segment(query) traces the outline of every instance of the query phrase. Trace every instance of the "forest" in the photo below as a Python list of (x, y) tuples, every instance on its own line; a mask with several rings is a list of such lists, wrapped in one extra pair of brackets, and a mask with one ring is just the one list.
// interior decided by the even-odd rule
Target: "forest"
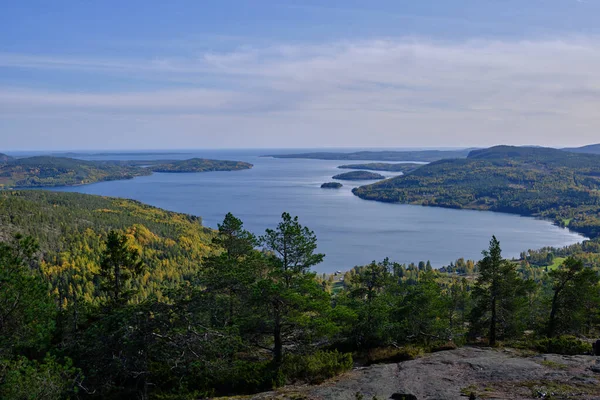
[(198, 217), (168, 212), (133, 201), (69, 193), (3, 191), (0, 200), (0, 399), (131, 399), (188, 399), (253, 393), (292, 383), (316, 384), (359, 365), (405, 360), (463, 345), (509, 346), (543, 352), (582, 354), (591, 352), (590, 338), (597, 337), (600, 328), (599, 241), (589, 241), (567, 248), (524, 251), (519, 262), (502, 258), (500, 243), (493, 236), (478, 262), (456, 261), (464, 271), (435, 271), (427, 261), (403, 266), (388, 259), (349, 269), (342, 281), (312, 271), (326, 256), (317, 252), (317, 236), (292, 215), (284, 212), (279, 223), (258, 236), (244, 229), (243, 221), (228, 213), (216, 231), (203, 227)]
[(443, 160), (431, 163), (407, 174), (354, 189), (354, 194), (364, 199), (429, 206), (486, 210), (514, 213), (527, 216), (535, 216), (552, 220), (558, 225), (563, 226), (592, 238), (600, 237), (600, 156), (593, 154), (578, 154), (555, 149), (498, 146), (493, 148), (472, 151), (466, 159)]
[(44, 156), (37, 156), (17, 159), (0, 154), (0, 189), (34, 188), (81, 185), (104, 181), (127, 179), (131, 179), (138, 176), (150, 175), (154, 172), (167, 172), (176, 173), (222, 171), (234, 171), (252, 168), (252, 164), (236, 161), (214, 160), (195, 158), (184, 160), (136, 160), (90, 161), (64, 157)]
[(137, 176), (150, 175), (151, 171), (138, 167), (101, 162), (79, 160), (70, 158), (45, 156), (37, 156), (25, 158), (0, 160), (0, 189), (7, 188), (24, 188), (68, 186), (87, 184), (102, 181), (126, 179), (130, 179)]

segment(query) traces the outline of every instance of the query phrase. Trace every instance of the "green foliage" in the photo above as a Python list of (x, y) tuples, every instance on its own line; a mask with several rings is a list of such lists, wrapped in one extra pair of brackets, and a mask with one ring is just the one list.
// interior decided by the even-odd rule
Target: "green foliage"
[(500, 244), (496, 238), (492, 237), (488, 251), (483, 251), (484, 258), (479, 262), (479, 269), (480, 273), (473, 291), (473, 296), (476, 304), (471, 314), (472, 332), (474, 336), (483, 332), (488, 336), (490, 346), (495, 346), (497, 338), (509, 337), (518, 335), (525, 330), (524, 321), (521, 317), (526, 305), (526, 293), (533, 288), (532, 282), (523, 281), (518, 275), (515, 264), (502, 258)]
[(288, 380), (293, 382), (298, 381), (306, 382), (312, 384), (317, 384), (349, 370), (353, 368), (353, 362), (351, 354), (347, 353), (340, 353), (336, 350), (332, 351), (318, 351), (312, 354), (306, 355), (287, 355), (283, 362), (282, 371)]
[(37, 250), (37, 244), (30, 238), (23, 238), (17, 234), (12, 244), (0, 243), (0, 357), (21, 353), (37, 352), (44, 349), (49, 343), (55, 324), (54, 318), (56, 313), (55, 306), (48, 292), (48, 286), (43, 281), (37, 270), (34, 255)]
[(0, 398), (14, 400), (61, 400), (74, 396), (80, 391), (79, 385), (83, 377), (80, 370), (72, 366), (71, 360), (66, 359), (62, 365), (56, 358), (49, 356), (40, 362), (28, 360), (24, 357), (18, 357), (14, 361), (0, 360)]
[(80, 305), (86, 303), (97, 304), (106, 300), (106, 294), (97, 284), (95, 277), (100, 270), (101, 256), (105, 250), (108, 233), (112, 230), (118, 230), (128, 237), (128, 246), (139, 251), (142, 260), (146, 267), (142, 273), (125, 286), (125, 290), (138, 289), (131, 300), (140, 301), (153, 294), (161, 298), (168, 288), (173, 288), (195, 276), (204, 257), (219, 251), (210, 247), (214, 231), (202, 226), (200, 217), (170, 212), (129, 200), (70, 193), (31, 191), (0, 191), (0, 237), (10, 237), (17, 232), (34, 237), (39, 241), (41, 256), (40, 268), (45, 278), (51, 285), (61, 307), (67, 308), (76, 303)]
[(581, 332), (591, 319), (597, 318), (600, 301), (598, 283), (600, 279), (597, 272), (584, 266), (583, 261), (569, 258), (564, 261), (562, 266), (549, 272), (549, 277), (551, 281), (553, 294), (552, 295), (550, 315), (548, 322), (548, 335), (552, 337), (558, 334)]
[(589, 354), (592, 348), (590, 344), (580, 340), (572, 336), (558, 336), (560, 337), (548, 338), (543, 338), (535, 341), (534, 348), (540, 352), (567, 355), (574, 355)]

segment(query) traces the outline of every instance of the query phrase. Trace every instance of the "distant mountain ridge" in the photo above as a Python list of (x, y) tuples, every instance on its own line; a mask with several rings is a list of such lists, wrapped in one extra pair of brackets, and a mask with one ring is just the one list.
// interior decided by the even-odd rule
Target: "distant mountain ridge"
[(600, 144), (591, 144), (585, 146), (573, 148), (565, 148), (561, 149), (570, 152), (579, 153), (600, 154)]

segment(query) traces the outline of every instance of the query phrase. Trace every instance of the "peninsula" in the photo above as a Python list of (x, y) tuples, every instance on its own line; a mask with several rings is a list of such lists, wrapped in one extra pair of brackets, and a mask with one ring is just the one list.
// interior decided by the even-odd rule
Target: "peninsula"
[(252, 164), (235, 161), (209, 160), (196, 158), (187, 160), (165, 161), (89, 161), (64, 157), (42, 156), (23, 158), (13, 158), (1, 154), (0, 159), (0, 189), (15, 188), (34, 188), (83, 185), (104, 181), (131, 179), (138, 176), (145, 176), (150, 175), (154, 172), (172, 172), (176, 173), (191, 172), (226, 171), (233, 171), (252, 168)]
[(339, 169), (352, 169), (365, 170), (380, 171), (401, 172), (405, 174), (413, 171), (423, 166), (425, 164), (413, 163), (366, 163), (364, 164), (351, 164), (338, 166)]
[(600, 156), (592, 154), (578, 154), (550, 148), (498, 146), (487, 149), (472, 151), (466, 159), (442, 160), (424, 166), (408, 174), (354, 189), (353, 193), (363, 199), (389, 202), (464, 209), (490, 210), (546, 218), (592, 238), (600, 236)]

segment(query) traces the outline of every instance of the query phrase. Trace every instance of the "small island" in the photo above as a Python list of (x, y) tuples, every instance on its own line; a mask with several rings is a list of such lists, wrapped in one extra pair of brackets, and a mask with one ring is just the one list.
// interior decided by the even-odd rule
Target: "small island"
[(224, 171), (233, 171), (249, 169), (254, 166), (250, 163), (238, 161), (216, 160), (196, 158), (192, 158), (192, 159), (173, 161), (163, 163), (149, 166), (148, 168), (153, 172), (168, 173), (184, 173), (201, 172)]
[(338, 189), (344, 186), (341, 183), (337, 182), (326, 182), (328, 183), (323, 183), (321, 186), (321, 188), (334, 189)]
[(385, 179), (385, 176), (375, 173), (367, 171), (361, 171), (354, 171), (341, 174), (333, 176), (333, 179), (342, 180), (378, 180)]

